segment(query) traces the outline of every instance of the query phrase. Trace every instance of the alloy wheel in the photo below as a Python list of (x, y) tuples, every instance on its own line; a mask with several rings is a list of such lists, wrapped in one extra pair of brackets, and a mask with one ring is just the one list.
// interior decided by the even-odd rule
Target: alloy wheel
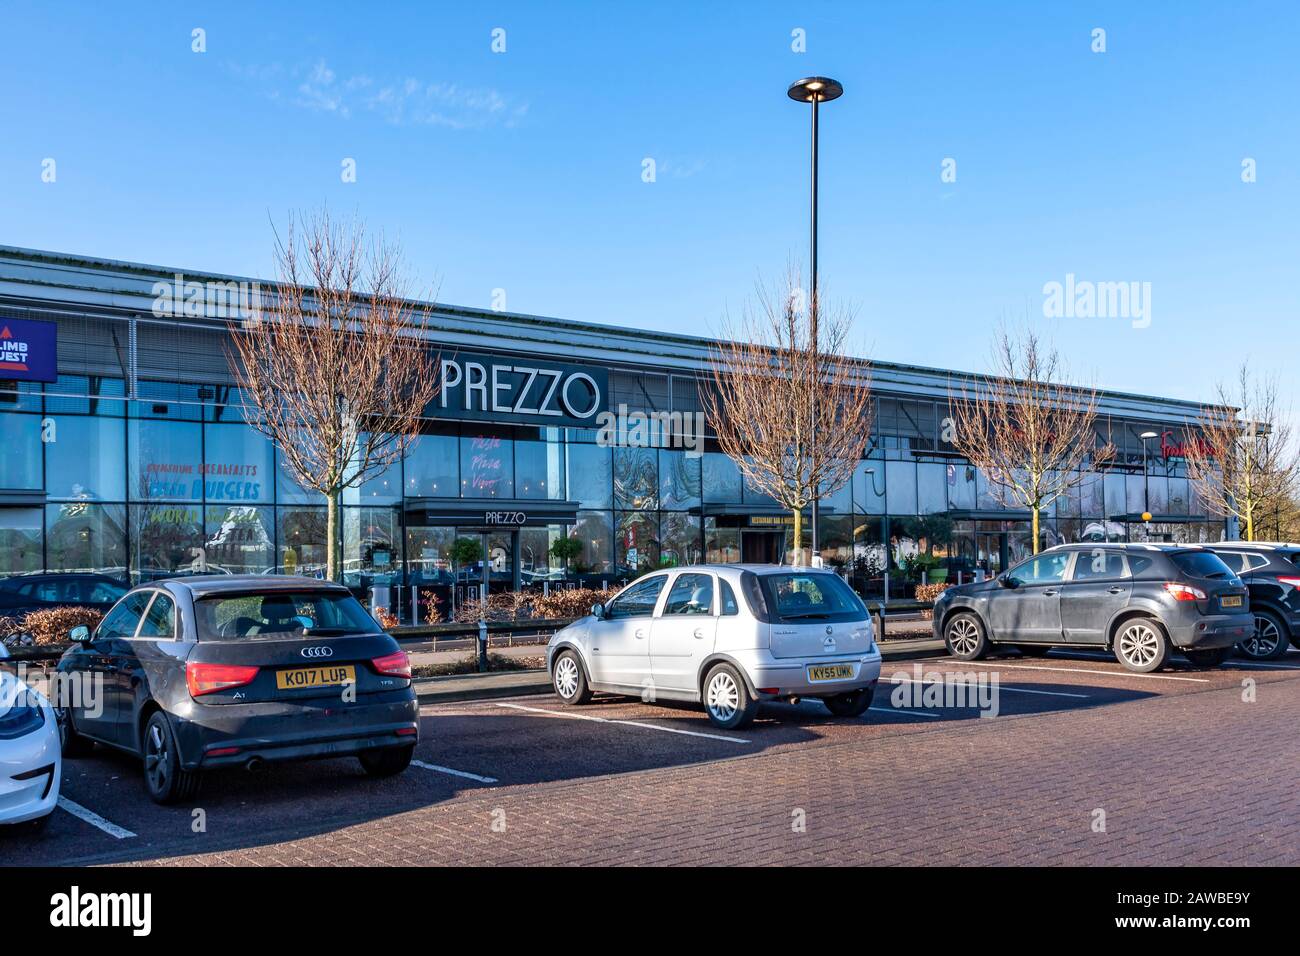
[(573, 697), (577, 692), (579, 680), (578, 666), (575, 660), (570, 656), (564, 656), (555, 664), (554, 679), (555, 687), (562, 697), (567, 699)]
[(1281, 633), (1275, 622), (1271, 618), (1260, 615), (1255, 617), (1255, 630), (1253, 636), (1242, 642), (1243, 647), (1249, 656), (1260, 658), (1268, 657), (1276, 651), (1279, 642), (1282, 638)]
[(715, 674), (709, 682), (706, 697), (706, 706), (711, 716), (721, 722), (729, 721), (734, 715), (739, 707), (740, 699), (740, 689), (730, 674), (723, 670)]
[(168, 746), (160, 727), (155, 723), (149, 726), (146, 740), (145, 771), (149, 781), (151, 789), (156, 793), (160, 793), (166, 788), (167, 778)]
[(1146, 667), (1155, 661), (1160, 651), (1160, 638), (1150, 626), (1138, 623), (1127, 626), (1120, 636), (1118, 644), (1120, 654), (1126, 662), (1135, 667)]
[(962, 617), (957, 619), (950, 625), (948, 635), (950, 644), (953, 651), (960, 654), (974, 654), (979, 642), (979, 633), (976, 624), (970, 618)]

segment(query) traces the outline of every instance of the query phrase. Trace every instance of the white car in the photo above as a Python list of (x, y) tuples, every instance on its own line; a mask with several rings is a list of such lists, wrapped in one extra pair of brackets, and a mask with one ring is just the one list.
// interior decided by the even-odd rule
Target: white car
[(53, 709), (45, 697), (10, 673), (0, 670), (0, 825), (27, 823), (42, 828), (56, 807), (60, 789), (62, 764), (59, 730)]
[(696, 565), (653, 573), (636, 580), (604, 605), (593, 605), (592, 614), (556, 632), (547, 649), (548, 670), (557, 696), (567, 704), (585, 704), (594, 691), (640, 696), (644, 699), (702, 702), (711, 722), (723, 728), (737, 728), (752, 721), (762, 700), (819, 698), (836, 717), (857, 717), (869, 708), (882, 665), (868, 609), (848, 585), (830, 570), (772, 565)]

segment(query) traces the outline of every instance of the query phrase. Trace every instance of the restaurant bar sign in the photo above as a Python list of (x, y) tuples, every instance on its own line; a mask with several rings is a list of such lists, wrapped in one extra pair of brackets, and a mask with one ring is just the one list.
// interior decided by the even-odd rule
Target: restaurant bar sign
[(461, 353), (445, 354), (439, 359), (440, 391), (428, 410), (432, 417), (495, 422), (505, 424), (530, 424), (554, 426), (595, 427), (597, 415), (608, 409), (608, 373), (606, 369), (536, 361), (531, 359)]
[(55, 382), (57, 378), (56, 324), (52, 322), (12, 319), (0, 317), (0, 379), (46, 382)]

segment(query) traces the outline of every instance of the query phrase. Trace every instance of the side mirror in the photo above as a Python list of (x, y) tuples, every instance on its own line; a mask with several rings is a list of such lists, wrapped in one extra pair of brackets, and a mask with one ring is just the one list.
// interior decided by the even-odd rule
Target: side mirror
[(77, 625), (69, 631), (69, 638), (73, 643), (86, 644), (91, 641), (91, 632), (87, 625)]
[(1005, 573), (998, 576), (997, 580), (1000, 586), (1010, 589), (1014, 589), (1018, 587), (1018, 581), (1014, 578)]
[(603, 619), (605, 615), (605, 609), (603, 604), (599, 603), (594, 603), (591, 608), (591, 614), (598, 619)]

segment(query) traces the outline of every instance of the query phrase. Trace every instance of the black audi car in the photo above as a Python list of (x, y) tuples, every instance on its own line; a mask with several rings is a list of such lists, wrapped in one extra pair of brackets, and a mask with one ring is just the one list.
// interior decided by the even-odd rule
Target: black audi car
[(1300, 648), (1300, 544), (1285, 543), (1230, 541), (1210, 546), (1225, 563), (1242, 578), (1250, 594), (1250, 608), (1255, 619), (1255, 632), (1238, 645), (1239, 652), (1256, 660), (1275, 660), (1285, 655), (1290, 644)]
[(93, 633), (80, 626), (70, 633), (73, 643), (57, 665), (68, 690), (56, 711), (65, 757), (84, 755), (95, 741), (142, 757), (146, 788), (155, 802), (168, 803), (192, 798), (205, 771), (228, 767), (257, 767), (271, 762), (356, 755), (367, 774), (386, 777), (406, 770), (418, 739), (418, 706), (408, 657), (343, 586), (306, 578), (223, 575), (160, 581), (132, 589), (113, 607)]
[(993, 580), (946, 589), (936, 600), (933, 615), (935, 636), (945, 641), (951, 655), (967, 661), (982, 657), (995, 645), (1011, 645), (1029, 655), (1042, 654), (1056, 646), (1110, 648), (1125, 667), (1140, 672), (1159, 670), (1175, 650), (1199, 666), (1217, 666), (1254, 627), (1247, 591), (1240, 578), (1213, 552), (1197, 545), (1082, 543), (1053, 547), (1008, 570)]

